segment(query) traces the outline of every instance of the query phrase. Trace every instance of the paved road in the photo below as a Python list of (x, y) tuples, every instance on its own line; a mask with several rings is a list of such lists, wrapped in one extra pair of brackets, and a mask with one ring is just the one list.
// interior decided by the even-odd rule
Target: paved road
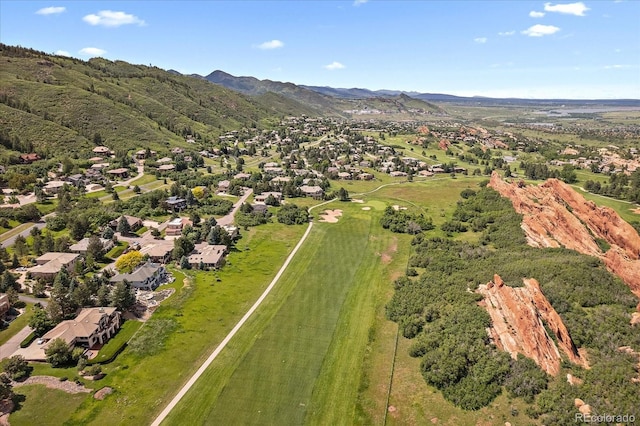
[(30, 232), (33, 227), (37, 227), (41, 229), (43, 229), (46, 225), (45, 221), (41, 219), (41, 221), (34, 223), (30, 226), (18, 234), (14, 235), (15, 236), (10, 237), (1, 243), (2, 247), (6, 247), (5, 248), (9, 247), (14, 244), (15, 241), (18, 235), (21, 235), (26, 238), (26, 237), (30, 235)]
[(20, 343), (31, 333), (32, 329), (28, 326), (24, 328), (11, 338), (4, 344), (0, 346), (0, 360), (11, 357), (20, 347)]
[[(255, 311), (261, 304), (271, 291), (285, 271), (291, 261), (310, 233), (314, 222), (309, 222), (308, 228), (305, 232), (276, 275), (260, 297), (247, 312), (201, 366), (153, 422), (151, 426), (159, 426), (200, 377), (206, 370)], [(329, 203), (335, 201), (335, 198), (312, 207), (308, 210), (310, 211), (315, 208)], [(242, 198), (239, 202), (241, 206)]]
[(29, 296), (19, 295), (19, 300), (24, 302), (31, 303), (38, 303), (45, 307), (48, 305), (48, 301), (44, 299), (37, 298)]
[(228, 214), (218, 219), (217, 220), (217, 224), (221, 226), (225, 225), (229, 225), (233, 224), (235, 215), (242, 205), (248, 198), (253, 192), (253, 189), (249, 188), (245, 190), (243, 195), (234, 205), (232, 211)]

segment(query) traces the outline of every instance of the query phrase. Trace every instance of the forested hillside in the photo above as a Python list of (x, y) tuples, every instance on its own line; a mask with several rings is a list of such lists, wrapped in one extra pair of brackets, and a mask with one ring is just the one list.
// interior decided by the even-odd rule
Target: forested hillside
[(311, 114), (315, 111), (289, 99), (273, 94), (267, 97), (253, 99), (198, 78), (176, 75), (158, 68), (96, 58), (86, 61), (67, 57), (51, 55), (25, 48), (0, 45), (0, 143), (11, 152), (3, 152), (4, 162), (15, 160), (19, 153), (36, 152), (45, 158), (64, 152), (88, 152), (93, 146), (104, 144), (117, 151), (143, 147), (157, 148), (175, 144), (184, 144), (187, 136), (205, 144), (217, 141), (217, 137), (226, 131), (247, 127), (258, 126), (267, 119), (297, 112)]
[[(422, 359), (421, 370), (426, 382), (440, 390), (445, 398), (466, 409), (475, 410), (487, 405), (504, 390), (512, 397), (521, 397), (532, 404), (526, 412), (530, 417), (542, 419), (544, 424), (567, 424), (573, 420), (575, 397), (589, 403), (595, 413), (626, 413), (640, 415), (640, 385), (637, 379), (637, 359), (631, 352), (640, 350), (639, 326), (630, 324), (631, 315), (638, 301), (622, 281), (607, 271), (599, 259), (562, 248), (542, 249), (527, 246), (520, 226), (521, 216), (515, 213), (510, 202), (491, 189), (484, 188), (477, 192), (467, 190), (454, 215), (454, 221), (465, 226), (456, 227), (482, 233), (479, 245), (446, 238), (428, 238), (422, 234), (415, 236), (409, 266), (416, 278), (404, 277), (395, 281), (395, 295), (387, 306), (387, 317), (399, 323), (402, 335), (414, 340), (410, 355)], [(542, 291), (564, 322), (576, 346), (586, 352), (590, 370), (572, 363), (563, 354), (560, 373), (554, 377), (547, 375), (528, 358), (514, 360), (494, 346), (486, 330), (492, 320), (479, 302), (484, 298), (474, 290), (481, 284), (489, 282), (495, 274), (500, 274), (508, 286), (521, 287), (523, 278), (534, 278), (539, 281)], [(566, 382), (567, 373), (578, 378), (573, 385)], [(547, 332), (553, 338), (555, 329)]]

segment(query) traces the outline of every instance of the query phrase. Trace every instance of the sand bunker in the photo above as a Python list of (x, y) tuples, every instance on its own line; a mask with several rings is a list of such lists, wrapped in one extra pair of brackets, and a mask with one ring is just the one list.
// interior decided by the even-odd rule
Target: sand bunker
[(352, 199), (351, 202), (358, 203), (364, 203), (364, 200), (360, 199)]
[(407, 210), (407, 207), (402, 207), (398, 205), (393, 205), (392, 207), (395, 211), (406, 210)]
[(365, 211), (371, 210), (371, 207), (367, 206), (366, 207), (362, 207), (362, 210), (367, 210)]
[(640, 208), (634, 208), (636, 209), (631, 209), (632, 212), (636, 214), (640, 214)]
[(342, 210), (338, 209), (334, 210), (326, 210), (321, 214), (320, 215), (320, 222), (323, 222), (334, 223), (338, 222), (338, 217), (342, 216)]

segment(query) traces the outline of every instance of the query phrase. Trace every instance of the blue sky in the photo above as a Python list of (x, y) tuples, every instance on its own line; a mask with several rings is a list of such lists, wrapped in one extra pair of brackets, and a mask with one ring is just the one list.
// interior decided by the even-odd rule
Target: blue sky
[(364, 1), (175, 1), (48, 2), (0, 0), (0, 42), (88, 59), (93, 55), (204, 75), (219, 69), (234, 75), (246, 75), (299, 84), (339, 87), (400, 90), (475, 96), (546, 98), (640, 98), (640, 0), (607, 0), (574, 2), (518, 1)]

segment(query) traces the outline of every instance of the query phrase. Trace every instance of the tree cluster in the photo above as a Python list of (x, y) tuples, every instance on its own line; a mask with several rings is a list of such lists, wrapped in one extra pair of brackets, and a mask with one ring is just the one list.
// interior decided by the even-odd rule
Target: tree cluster
[(400, 233), (417, 234), (424, 231), (435, 229), (431, 218), (426, 216), (422, 213), (413, 213), (406, 210), (395, 210), (392, 206), (387, 206), (380, 221), (382, 227), (396, 233)]
[[(395, 293), (386, 307), (387, 318), (397, 322), (403, 335), (414, 340), (410, 350), (411, 355), (422, 359), (421, 370), (426, 382), (441, 390), (446, 399), (465, 409), (477, 409), (488, 404), (505, 389), (510, 395), (537, 404), (528, 412), (534, 416), (541, 416), (545, 424), (558, 423), (557, 419), (567, 419), (563, 411), (577, 396), (588, 401), (596, 412), (629, 412), (640, 416), (640, 395), (631, 379), (636, 374), (630, 357), (616, 350), (621, 346), (640, 347), (640, 336), (628, 322), (638, 302), (627, 286), (611, 274), (598, 259), (561, 248), (541, 249), (527, 246), (520, 224), (522, 218), (514, 212), (510, 202), (489, 188), (482, 188), (459, 203), (454, 215), (457, 220), (482, 233), (479, 244), (456, 241), (448, 238), (426, 238), (423, 233), (414, 236), (409, 266), (419, 273), (418, 278), (402, 277), (394, 282)], [(561, 316), (576, 345), (588, 351), (590, 364), (600, 367), (597, 373), (563, 362), (564, 372), (553, 380), (540, 371), (531, 360), (512, 360), (490, 344), (485, 328), (490, 324), (489, 315), (477, 303), (482, 297), (471, 290), (492, 279), (494, 273), (499, 273), (507, 285), (520, 286), (523, 278), (535, 278), (540, 282), (543, 293)], [(569, 392), (563, 384), (567, 371), (584, 380), (578, 395), (575, 389)]]

